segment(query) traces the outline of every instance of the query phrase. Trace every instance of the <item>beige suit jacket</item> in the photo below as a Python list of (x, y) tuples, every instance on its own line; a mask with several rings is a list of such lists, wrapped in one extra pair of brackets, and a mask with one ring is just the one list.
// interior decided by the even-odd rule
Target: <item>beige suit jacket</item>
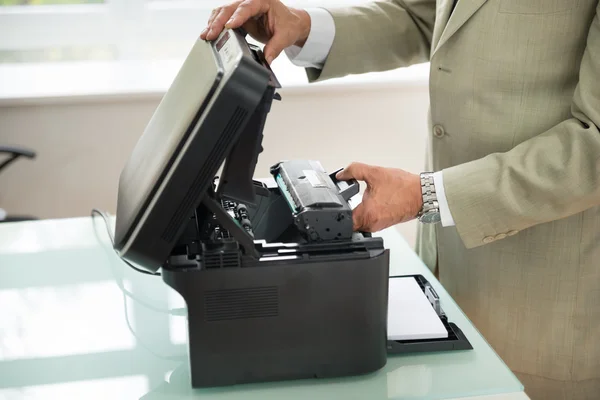
[(599, 0), (459, 0), (452, 12), (452, 0), (393, 0), (376, 2), (359, 8), (329, 9), (334, 18), (337, 34), (323, 70), (308, 69), (309, 80), (313, 81), (362, 72), (388, 70), (430, 60), (430, 122), (427, 170), (443, 171), (445, 191), (456, 227), (422, 227), (417, 250), (432, 269), (438, 261), (441, 282), (521, 381), (533, 399), (600, 399), (600, 9)]

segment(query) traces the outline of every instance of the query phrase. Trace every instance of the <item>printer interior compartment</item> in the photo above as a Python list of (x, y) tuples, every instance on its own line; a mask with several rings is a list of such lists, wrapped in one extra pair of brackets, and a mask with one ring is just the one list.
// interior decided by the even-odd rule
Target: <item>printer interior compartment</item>
[[(255, 204), (243, 204), (230, 198), (218, 197), (218, 179), (216, 179), (207, 193), (207, 198), (188, 220), (186, 227), (165, 266), (169, 268), (190, 268), (209, 269), (221, 267), (244, 266), (255, 265), (260, 258), (263, 262), (279, 257), (297, 256), (324, 259), (329, 255), (331, 259), (338, 259), (346, 254), (351, 258), (369, 257), (372, 250), (380, 251), (384, 248), (382, 238), (373, 238), (369, 233), (352, 232), (351, 213), (346, 217), (350, 223), (341, 226), (348, 232), (339, 233), (341, 223), (338, 218), (332, 218), (327, 216), (340, 214), (337, 210), (327, 213), (320, 207), (307, 207), (300, 212), (290, 208), (290, 202), (277, 185), (269, 185), (260, 181), (253, 181), (255, 196)], [(308, 229), (304, 229), (306, 219), (299, 220), (298, 215), (310, 213), (322, 217), (321, 222), (317, 221)], [(315, 225), (319, 225), (318, 231), (332, 232), (332, 238), (322, 238), (314, 239)], [(216, 255), (220, 255), (219, 263), (215, 263)], [(212, 204), (210, 210), (205, 204)]]

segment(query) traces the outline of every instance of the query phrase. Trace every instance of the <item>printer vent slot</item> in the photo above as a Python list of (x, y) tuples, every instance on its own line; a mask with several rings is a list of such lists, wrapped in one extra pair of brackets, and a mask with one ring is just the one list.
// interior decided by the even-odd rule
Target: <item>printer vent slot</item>
[(192, 211), (194, 204), (198, 199), (202, 191), (206, 189), (202, 184), (212, 179), (212, 167), (222, 158), (222, 154), (232, 141), (235, 134), (245, 119), (248, 113), (244, 108), (237, 107), (223, 131), (205, 163), (203, 164), (210, 167), (201, 169), (189, 189), (161, 236), (164, 241), (169, 242), (175, 239), (178, 229), (183, 223), (184, 219), (188, 217)]
[(210, 253), (206, 252), (203, 255), (203, 264), (204, 268), (208, 269), (215, 268), (222, 268), (241, 267), (241, 259), (239, 251), (235, 251)]
[(278, 288), (274, 286), (253, 288), (218, 290), (206, 292), (204, 297), (205, 311), (205, 318), (207, 322), (217, 321), (254, 318), (277, 317), (279, 308)]

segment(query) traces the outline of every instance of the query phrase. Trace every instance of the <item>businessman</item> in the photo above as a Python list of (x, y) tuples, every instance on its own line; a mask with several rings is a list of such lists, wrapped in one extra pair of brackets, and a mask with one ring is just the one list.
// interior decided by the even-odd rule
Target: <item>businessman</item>
[(352, 74), (388, 70), (430, 61), (430, 103), (427, 164), (422, 174), (355, 163), (340, 173), (340, 179), (356, 178), (368, 184), (363, 201), (354, 214), (354, 228), (373, 232), (410, 219), (419, 218), (418, 252), (427, 265), (439, 274), (441, 282), (524, 385), (531, 399), (600, 399), (600, 0), (394, 0), (371, 2), (359, 7), (303, 10), (290, 8), (277, 0), (248, 0), (235, 2), (214, 10), (201, 38), (212, 40), (225, 28), (243, 27), (255, 38), (265, 43), (265, 55), (270, 62), (284, 51), (295, 64), (305, 67), (310, 82)]

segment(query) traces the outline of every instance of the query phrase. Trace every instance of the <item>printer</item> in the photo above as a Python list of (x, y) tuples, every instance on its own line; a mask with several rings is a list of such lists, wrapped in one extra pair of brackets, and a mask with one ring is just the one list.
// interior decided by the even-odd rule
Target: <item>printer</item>
[(381, 238), (353, 231), (350, 199), (359, 192), (357, 181), (337, 181), (334, 171), (328, 173), (319, 162), (310, 160), (281, 161), (262, 174), (271, 178), (263, 181), (253, 179), (262, 144), (263, 129), (273, 101), (279, 101), (279, 84), (259, 48), (247, 42), (243, 30), (225, 30), (215, 42), (197, 41), (142, 134), (120, 176), (119, 183), (114, 248), (123, 259), (154, 274), (159, 270), (165, 283), (181, 294), (187, 305), (190, 374), (192, 387), (210, 387), (244, 383), (364, 374), (383, 368), (391, 348), (400, 348), (388, 342), (386, 329), (388, 296), (389, 254)]

